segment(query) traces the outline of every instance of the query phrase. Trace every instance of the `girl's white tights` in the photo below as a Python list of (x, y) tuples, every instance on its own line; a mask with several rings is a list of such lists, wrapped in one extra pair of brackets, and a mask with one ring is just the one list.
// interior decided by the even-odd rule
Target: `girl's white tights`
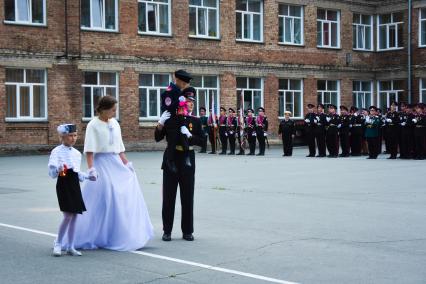
[(75, 224), (77, 215), (73, 213), (63, 212), (64, 217), (63, 220), (60, 225), (58, 235), (56, 242), (58, 243), (62, 243), (63, 238), (66, 232), (69, 233), (67, 234), (70, 246), (69, 248), (74, 248), (74, 242)]

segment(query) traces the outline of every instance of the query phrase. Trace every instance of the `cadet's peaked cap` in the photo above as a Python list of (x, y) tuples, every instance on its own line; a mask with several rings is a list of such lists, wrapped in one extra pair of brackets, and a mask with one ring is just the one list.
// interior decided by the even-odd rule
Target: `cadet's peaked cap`
[(222, 110), (226, 112), (226, 109), (224, 107), (220, 107), (221, 112)]
[(229, 108), (228, 111), (230, 111), (234, 113), (235, 113), (235, 110), (233, 108)]
[(316, 106), (319, 107), (320, 107), (324, 109), (324, 104), (320, 103)]
[(337, 108), (334, 104), (330, 104), (329, 103), (328, 108), (337, 109)]
[(264, 112), (266, 110), (262, 107), (258, 107), (258, 109), (256, 110)]
[(183, 95), (187, 98), (193, 101), (195, 101), (195, 96), (196, 92), (195, 88), (191, 87), (186, 87), (188, 88), (185, 88), (182, 92)]
[(346, 106), (342, 105), (340, 106), (340, 110), (343, 110), (348, 111), (348, 108)]
[(200, 107), (199, 110), (201, 111), (202, 110), (206, 111), (206, 108), (204, 107)]
[(313, 108), (316, 107), (312, 104), (308, 104), (307, 107), (309, 108)]
[(358, 111), (358, 108), (354, 106), (351, 106), (350, 111)]
[(376, 106), (371, 106), (370, 105), (369, 110), (373, 110), (377, 111), (378, 110)]
[(254, 113), (254, 110), (252, 108), (248, 108), (247, 111), (247, 112), (251, 112)]
[(391, 105), (398, 106), (398, 103), (396, 101), (392, 101), (391, 104)]
[(174, 72), (175, 77), (187, 83), (188, 83), (193, 79), (190, 73), (189, 73), (184, 70), (180, 69), (180, 70), (175, 71), (175, 74)]
[(57, 132), (61, 135), (63, 135), (71, 133), (77, 132), (77, 128), (75, 124), (62, 124), (57, 127)]
[(292, 113), (289, 111), (285, 111), (284, 114), (289, 114), (291, 116)]

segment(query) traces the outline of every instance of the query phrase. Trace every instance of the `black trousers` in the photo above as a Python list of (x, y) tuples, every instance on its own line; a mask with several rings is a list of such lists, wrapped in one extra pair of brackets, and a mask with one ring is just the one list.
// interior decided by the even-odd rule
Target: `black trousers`
[(228, 132), (228, 138), (230, 149), (230, 153), (233, 154), (235, 153), (235, 144), (236, 140), (235, 133), (234, 131), (232, 134)]
[(163, 194), (162, 211), (163, 229), (164, 233), (171, 233), (173, 228), (175, 206), (178, 184), (179, 186), (182, 211), (181, 228), (183, 234), (192, 234), (194, 230), (193, 227), (194, 188), (195, 176), (195, 155), (193, 150), (189, 150), (188, 154), (190, 158), (192, 166), (191, 167), (187, 167), (184, 162), (185, 152), (175, 151), (175, 161), (177, 169), (177, 173), (170, 172), (167, 167), (163, 167)]
[(400, 130), (400, 140), (399, 138), (400, 144), (400, 158), (406, 159), (412, 157), (413, 147), (414, 134), (412, 128), (407, 126), (403, 126)]
[(338, 140), (338, 134), (337, 130), (333, 129), (332, 130), (328, 130), (326, 136), (326, 143), (329, 154), (329, 155), (334, 156), (338, 156), (339, 149)]
[(414, 129), (415, 151), (414, 157), (417, 159), (425, 159), (426, 157), (426, 127), (417, 127)]
[(349, 129), (345, 129), (341, 131), (340, 130), (339, 136), (340, 140), (340, 144), (342, 151), (342, 155), (344, 156), (348, 156), (350, 151), (350, 144), (349, 133)]
[(368, 146), (369, 157), (373, 158), (377, 158), (378, 156), (381, 152), (381, 141), (382, 141), (380, 136), (376, 137), (366, 137)]
[(265, 145), (266, 147), (265, 139), (266, 141), (263, 131), (260, 132), (256, 132), (257, 138), (259, 145), (259, 154), (264, 154), (265, 152)]
[(226, 130), (220, 128), (219, 131), (219, 136), (222, 147), (222, 151), (220, 152), (225, 153), (227, 152), (227, 142), (228, 138), (227, 140)]
[(391, 156), (392, 157), (396, 157), (398, 152), (399, 138), (399, 130), (398, 126), (394, 125), (388, 125), (386, 128), (386, 138), (387, 150), (386, 150)]
[(309, 156), (315, 156), (316, 151), (315, 144), (315, 129), (312, 127), (306, 127), (305, 135), (306, 139), (306, 144), (308, 145), (309, 151)]
[(206, 152), (207, 150), (207, 139), (208, 133), (204, 133), (203, 131), (204, 137), (203, 143), (201, 147), (201, 152)]
[(291, 134), (284, 134), (282, 135), (283, 151), (285, 156), (290, 156), (292, 155), (293, 147), (293, 139)]
[(326, 132), (323, 127), (317, 127), (315, 130), (315, 138), (318, 150), (318, 155), (321, 156), (325, 156), (326, 154)]
[(254, 154), (255, 153), (256, 143), (256, 136), (253, 136), (253, 132), (248, 132), (248, 136), (247, 140), (248, 139), (250, 154)]
[(215, 137), (216, 138), (214, 134), (215, 130), (212, 126), (209, 130), (209, 139), (211, 146), (212, 152), (215, 153), (216, 151), (216, 141)]
[(361, 126), (354, 126), (352, 129), (350, 140), (351, 155), (356, 156), (362, 155), (361, 154), (363, 135), (363, 130)]

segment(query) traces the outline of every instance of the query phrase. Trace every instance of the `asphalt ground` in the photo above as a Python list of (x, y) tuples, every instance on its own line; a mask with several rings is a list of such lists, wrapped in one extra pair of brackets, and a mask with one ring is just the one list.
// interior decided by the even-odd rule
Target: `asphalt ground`
[(155, 230), (156, 236), (147, 246), (136, 252), (118, 252), (105, 250), (83, 251), (83, 257), (64, 256), (57, 258), (51, 256), (52, 244), (61, 218), (55, 192), (55, 181), (47, 176), (48, 155), (0, 157), (0, 283), (289, 283), (426, 283), (426, 161), (388, 160), (382, 154), (378, 160), (367, 160), (363, 157), (343, 158), (305, 158), (307, 148), (295, 149), (294, 157), (282, 157), (280, 148), (267, 150), (265, 157), (203, 155), (196, 154), (195, 221), (194, 243), (181, 240), (180, 223), (180, 206), (176, 206), (175, 225), (171, 242), (162, 242), (161, 203), (162, 173), (160, 167), (162, 152), (136, 152), (127, 154), (136, 169)]

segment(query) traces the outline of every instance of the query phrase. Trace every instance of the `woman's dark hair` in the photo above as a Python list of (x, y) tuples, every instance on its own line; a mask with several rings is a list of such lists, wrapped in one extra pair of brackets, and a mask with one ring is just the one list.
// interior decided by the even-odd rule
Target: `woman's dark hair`
[(117, 101), (114, 97), (110, 96), (103, 96), (98, 103), (97, 108), (96, 106), (96, 111), (99, 115), (100, 112), (104, 110), (108, 110), (114, 107), (114, 106), (117, 102)]

